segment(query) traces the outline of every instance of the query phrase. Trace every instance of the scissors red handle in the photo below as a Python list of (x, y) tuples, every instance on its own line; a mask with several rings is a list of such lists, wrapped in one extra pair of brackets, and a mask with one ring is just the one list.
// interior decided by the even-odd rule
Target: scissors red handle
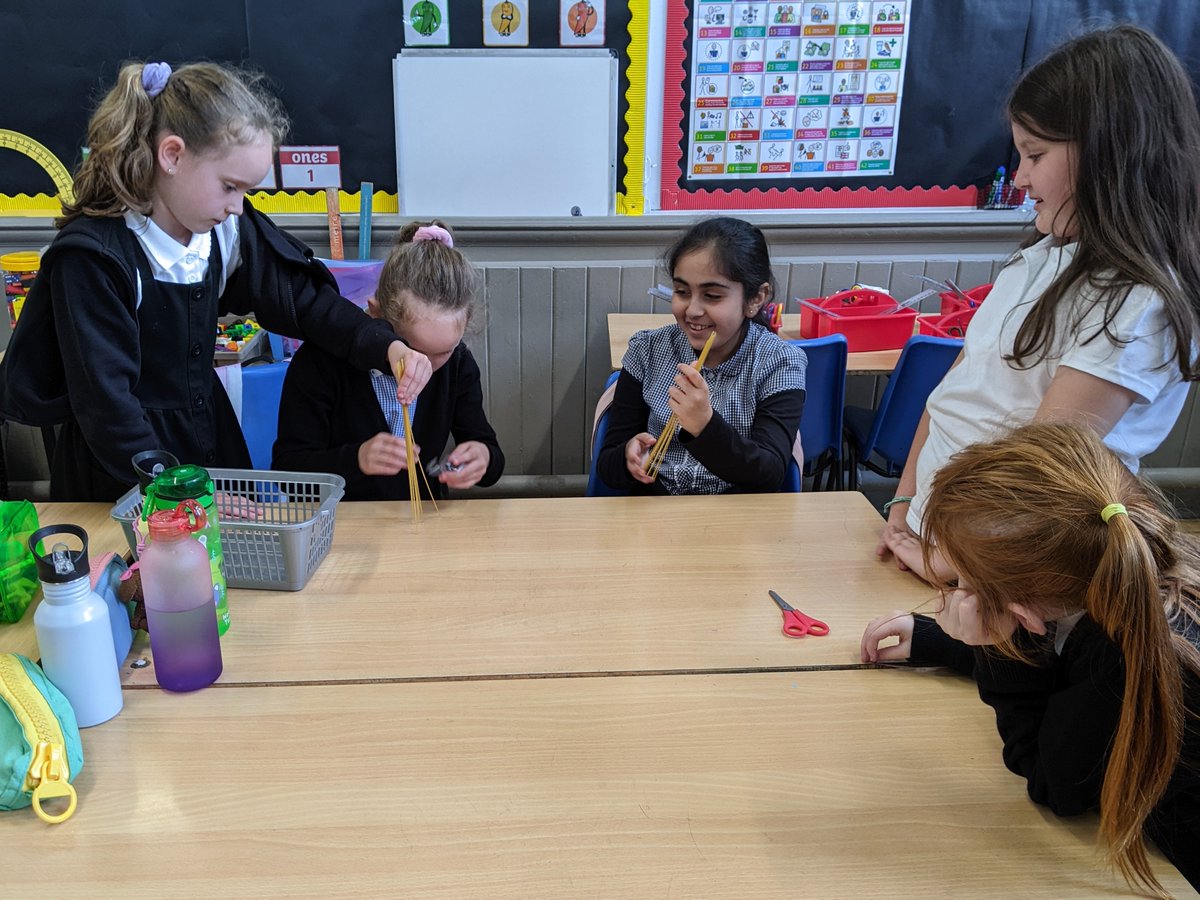
[(782, 631), (787, 637), (824, 636), (829, 635), (829, 628), (827, 624), (803, 613), (791, 606), (778, 594), (772, 590), (769, 594), (783, 612), (783, 624)]
[(826, 636), (830, 632), (827, 624), (794, 609), (784, 613), (784, 623), (782, 629), (783, 633), (789, 637), (820, 636)]

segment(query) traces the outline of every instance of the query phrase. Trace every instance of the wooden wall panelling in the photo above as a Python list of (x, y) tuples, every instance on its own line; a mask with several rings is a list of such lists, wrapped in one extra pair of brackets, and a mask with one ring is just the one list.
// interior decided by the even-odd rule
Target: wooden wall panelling
[[(548, 433), (552, 450), (549, 470), (550, 474), (576, 474), (587, 470), (586, 443), (583, 438), (584, 409), (590, 392), (586, 380), (586, 298), (588, 269), (583, 267), (554, 268), (553, 290), (554, 298), (551, 366), (545, 370), (552, 392)], [(537, 422), (536, 427), (545, 428), (547, 423)]]

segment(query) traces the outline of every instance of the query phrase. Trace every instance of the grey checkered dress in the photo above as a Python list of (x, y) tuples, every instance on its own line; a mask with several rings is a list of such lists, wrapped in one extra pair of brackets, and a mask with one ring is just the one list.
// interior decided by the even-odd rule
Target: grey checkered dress
[[(741, 437), (749, 438), (760, 401), (782, 391), (805, 389), (806, 358), (802, 350), (785, 342), (764, 326), (751, 322), (745, 339), (732, 357), (714, 368), (704, 367), (700, 372), (707, 384), (713, 408)], [(695, 363), (697, 356), (684, 332), (675, 323), (655, 330), (639, 331), (632, 336), (622, 366), (642, 385), (642, 397), (650, 409), (647, 431), (654, 435), (660, 434), (671, 412), (667, 393), (674, 382), (679, 362)], [(669, 447), (660, 469), (659, 479), (668, 492), (674, 494), (716, 494), (729, 490), (731, 485), (713, 474), (690, 454), (676, 434)]]

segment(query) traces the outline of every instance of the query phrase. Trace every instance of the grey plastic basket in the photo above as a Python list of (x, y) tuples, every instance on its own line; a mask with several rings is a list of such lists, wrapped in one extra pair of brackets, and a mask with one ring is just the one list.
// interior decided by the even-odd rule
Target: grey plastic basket
[[(297, 591), (304, 587), (332, 546), (336, 504), (344, 496), (345, 479), (334, 474), (210, 468), (216, 491), (255, 503), (258, 515), (254, 520), (221, 518), (220, 531), (226, 581), (229, 587), (255, 589)], [(145, 523), (140, 520), (144, 498), (137, 487), (118, 500), (110, 515), (121, 524), (135, 559), (139, 532), (145, 534)]]

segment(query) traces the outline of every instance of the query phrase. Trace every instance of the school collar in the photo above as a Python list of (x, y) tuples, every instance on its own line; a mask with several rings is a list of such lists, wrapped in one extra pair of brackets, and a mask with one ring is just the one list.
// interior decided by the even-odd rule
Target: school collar
[(168, 271), (186, 260), (191, 262), (197, 259), (208, 259), (211, 251), (212, 233), (193, 234), (187, 245), (183, 245), (170, 236), (153, 220), (133, 210), (128, 210), (123, 215), (128, 228), (139, 237), (153, 268), (158, 272)]

